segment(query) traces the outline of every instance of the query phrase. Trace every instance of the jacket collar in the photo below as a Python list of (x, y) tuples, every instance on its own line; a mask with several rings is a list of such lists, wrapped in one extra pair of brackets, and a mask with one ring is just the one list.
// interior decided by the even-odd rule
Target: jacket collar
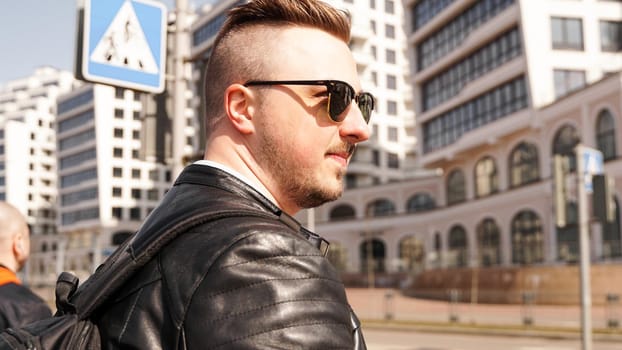
[(303, 227), (296, 219), (284, 212), (270, 200), (253, 187), (242, 180), (227, 172), (221, 169), (206, 165), (192, 164), (185, 168), (176, 180), (174, 186), (185, 184), (191, 184), (215, 187), (233, 193), (247, 199), (257, 202), (266, 210), (274, 214), (279, 220), (299, 233), (304, 237), (325, 255), (327, 254), (330, 243), (319, 235)]
[(11, 270), (3, 265), (0, 264), (0, 286), (11, 283), (17, 284), (21, 284), (21, 282), (15, 273)]

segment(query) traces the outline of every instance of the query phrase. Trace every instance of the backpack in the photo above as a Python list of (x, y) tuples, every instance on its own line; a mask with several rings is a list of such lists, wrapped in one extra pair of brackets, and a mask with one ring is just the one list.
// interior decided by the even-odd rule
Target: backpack
[[(215, 220), (228, 217), (243, 216), (269, 217), (277, 220), (275, 215), (245, 208), (230, 209), (216, 210), (196, 205), (189, 210), (168, 210), (166, 206), (159, 206), (136, 233), (122, 244), (82, 285), (78, 286), (78, 278), (70, 273), (64, 272), (59, 275), (55, 290), (57, 312), (53, 317), (35, 322), (20, 328), (9, 328), (0, 333), (0, 350), (34, 350), (55, 349), (90, 350), (101, 349), (101, 340), (98, 328), (92, 317), (129, 278), (152, 258), (167, 244), (180, 234), (195, 226)], [(160, 211), (164, 212), (162, 217), (155, 214)]]

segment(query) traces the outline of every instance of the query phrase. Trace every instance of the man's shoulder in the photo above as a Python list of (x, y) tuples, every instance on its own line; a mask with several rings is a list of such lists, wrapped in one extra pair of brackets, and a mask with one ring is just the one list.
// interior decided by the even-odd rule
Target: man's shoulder
[(13, 301), (26, 302), (43, 302), (43, 299), (42, 299), (28, 288), (20, 284), (12, 283), (8, 283), (0, 286), (0, 304), (3, 300), (9, 302)]

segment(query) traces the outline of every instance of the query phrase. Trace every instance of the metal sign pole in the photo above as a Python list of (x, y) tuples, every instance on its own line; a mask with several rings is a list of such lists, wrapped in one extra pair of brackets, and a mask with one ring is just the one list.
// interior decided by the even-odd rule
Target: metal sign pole
[(588, 202), (585, 177), (590, 175), (587, 171), (583, 153), (583, 147), (580, 143), (576, 148), (577, 173), (578, 185), (579, 228), (580, 254), (580, 285), (581, 307), (581, 320), (582, 350), (592, 350), (591, 299), (590, 268), (589, 233), (589, 221)]

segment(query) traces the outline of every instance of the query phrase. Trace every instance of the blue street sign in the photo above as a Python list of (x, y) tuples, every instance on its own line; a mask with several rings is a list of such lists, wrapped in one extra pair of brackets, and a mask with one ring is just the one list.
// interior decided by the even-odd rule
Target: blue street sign
[(157, 1), (149, 0), (86, 0), (84, 12), (84, 39), (82, 45), (82, 62), (81, 73), (85, 80), (150, 92), (158, 93), (164, 91), (166, 48), (166, 7)]
[(604, 173), (604, 167), (603, 154), (598, 150), (592, 148), (586, 147), (581, 147), (581, 152), (580, 156), (582, 157), (583, 165), (583, 173), (584, 183), (585, 189), (587, 193), (593, 193), (592, 175), (598, 175)]

